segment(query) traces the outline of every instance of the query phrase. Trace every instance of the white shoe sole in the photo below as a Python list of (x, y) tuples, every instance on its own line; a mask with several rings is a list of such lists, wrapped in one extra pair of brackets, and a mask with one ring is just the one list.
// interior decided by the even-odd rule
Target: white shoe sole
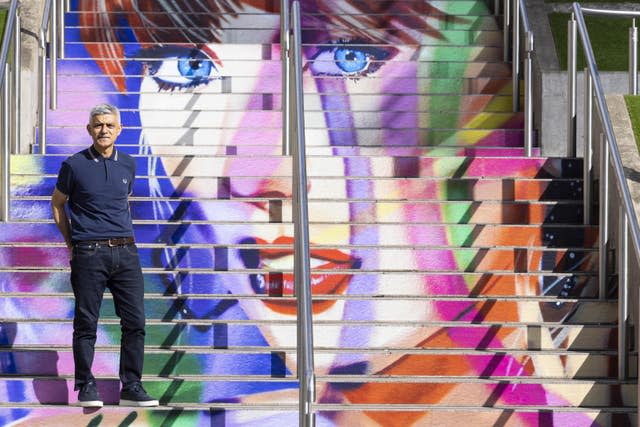
[(76, 405), (76, 406), (83, 407), (94, 407), (98, 408), (99, 407), (103, 407), (103, 402), (101, 401), (78, 401)]
[(143, 407), (152, 407), (159, 406), (159, 401), (157, 400), (143, 401), (121, 400), (119, 402), (120, 407), (121, 406)]

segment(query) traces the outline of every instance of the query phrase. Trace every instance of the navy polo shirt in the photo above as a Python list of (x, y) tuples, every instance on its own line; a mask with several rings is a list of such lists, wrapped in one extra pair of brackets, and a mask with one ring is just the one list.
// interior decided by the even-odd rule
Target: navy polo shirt
[(73, 241), (100, 240), (112, 238), (133, 236), (132, 222), (128, 199), (133, 187), (133, 182), (135, 178), (135, 160), (130, 156), (114, 149), (110, 158), (104, 158), (92, 146), (71, 156), (63, 162), (58, 175), (56, 186), (59, 191), (68, 196), (69, 213), (71, 224), (71, 237)]

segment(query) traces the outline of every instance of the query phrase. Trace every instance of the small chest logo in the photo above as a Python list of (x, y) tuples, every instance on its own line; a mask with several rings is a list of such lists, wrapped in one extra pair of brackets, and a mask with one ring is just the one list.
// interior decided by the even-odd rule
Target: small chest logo
[(127, 185), (126, 184), (128, 183), (128, 179), (126, 178), (122, 178), (122, 180), (123, 184)]

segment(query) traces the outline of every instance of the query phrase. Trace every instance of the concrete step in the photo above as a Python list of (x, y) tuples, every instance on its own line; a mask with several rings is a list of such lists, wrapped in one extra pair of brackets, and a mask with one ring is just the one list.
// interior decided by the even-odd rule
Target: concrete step
[[(582, 177), (582, 160), (574, 158), (550, 158), (532, 157), (528, 158), (476, 157), (372, 157), (362, 158), (357, 156), (340, 158), (336, 156), (323, 158), (319, 157), (310, 158), (307, 164), (307, 174), (310, 179), (318, 177), (344, 177), (346, 168), (350, 178), (369, 177), (373, 175), (377, 178), (417, 178), (422, 177), (437, 178), (499, 178), (503, 179), (516, 178), (574, 178), (578, 179)], [(149, 160), (159, 161), (164, 165), (165, 176), (180, 177), (201, 177), (224, 176), (236, 178), (269, 175), (270, 179), (291, 176), (291, 157), (275, 156), (268, 159), (263, 158), (232, 156), (191, 157), (187, 156), (170, 156), (154, 157), (137, 157), (137, 172), (141, 175), (147, 174)], [(39, 155), (11, 155), (11, 174), (29, 174), (39, 176), (57, 174), (61, 164), (68, 155), (49, 155), (45, 158)]]
[[(341, 309), (348, 303), (353, 311), (359, 306), (363, 307), (358, 319), (362, 321), (404, 325), (397, 333), (414, 330), (408, 326), (429, 325), (428, 312), (436, 308), (443, 321), (455, 320), (461, 324), (472, 323), (512, 322), (518, 320), (518, 316), (529, 316), (532, 322), (543, 320), (561, 322), (565, 324), (583, 324), (614, 323), (617, 317), (617, 302), (606, 300), (568, 300), (545, 303), (535, 300), (476, 299), (463, 296), (458, 299), (444, 299), (438, 296), (414, 297), (399, 299), (359, 299), (339, 300), (333, 295), (313, 297), (314, 316), (321, 320), (327, 317), (336, 320), (332, 313)], [(72, 319), (74, 302), (73, 297), (33, 296), (24, 297), (3, 296), (3, 306), (7, 309), (3, 317), (5, 322), (18, 322), (33, 318), (52, 321)], [(148, 321), (210, 319), (217, 310), (221, 310), (217, 300), (180, 299), (166, 297), (161, 299), (145, 299), (145, 311)], [(284, 319), (291, 320), (295, 318), (296, 300), (290, 296), (276, 297), (257, 295), (253, 298), (241, 301), (242, 306), (254, 308), (252, 319), (267, 322)], [(113, 320), (118, 318), (111, 303), (101, 306), (100, 318)], [(237, 307), (224, 315), (231, 320), (235, 314), (240, 319), (245, 317)], [(19, 307), (21, 312), (17, 313), (12, 307)], [(295, 342), (295, 335), (286, 339)], [(363, 308), (375, 305), (375, 310)], [(389, 340), (393, 341), (393, 337), (384, 337)], [(429, 321), (437, 323), (436, 318)]]
[[(385, 272), (381, 275), (375, 272), (355, 271), (347, 273), (337, 270), (321, 273), (328, 277), (332, 275), (343, 275), (353, 283), (369, 284), (349, 289), (349, 295), (355, 297), (404, 297), (422, 294), (445, 297), (457, 297), (464, 295), (480, 298), (500, 298), (537, 297), (541, 300), (559, 298), (560, 305), (563, 298), (594, 298), (598, 297), (597, 274), (582, 271), (533, 273), (497, 272), (487, 273), (465, 272)], [(162, 296), (181, 298), (204, 298), (228, 300), (255, 296), (255, 291), (238, 285), (251, 283), (253, 272), (153, 271), (143, 268), (145, 292), (151, 296)], [(29, 296), (25, 294), (56, 295), (71, 295), (68, 271), (25, 271), (8, 266), (0, 271), (0, 284), (7, 295)], [(283, 272), (263, 272), (265, 280), (270, 286), (264, 292), (273, 296), (283, 295)], [(415, 286), (415, 282), (423, 284), (419, 290)]]
[[(495, 380), (451, 381), (436, 380), (403, 382), (393, 380), (371, 384), (350, 381), (349, 391), (343, 393), (353, 405), (432, 405), (436, 403), (454, 408), (481, 407), (519, 408), (528, 407), (535, 409), (545, 405), (549, 410), (559, 407), (568, 407), (596, 409), (610, 407), (612, 401), (617, 402), (616, 408), (635, 408), (636, 386), (630, 383), (616, 384), (604, 381), (540, 381), (510, 384), (506, 381)], [(248, 394), (250, 390), (258, 396), (247, 395), (247, 400), (262, 399), (261, 405), (294, 404), (297, 400), (297, 387), (294, 382), (279, 378), (262, 382), (254, 381), (253, 387), (248, 383), (226, 381), (172, 380), (145, 380), (145, 387), (150, 394), (160, 397), (161, 404), (170, 406), (192, 404), (220, 400), (225, 390), (236, 388)], [(6, 388), (23, 390), (20, 403), (67, 404), (76, 400), (72, 381), (54, 378), (44, 379), (4, 379), (6, 387), (0, 388), (0, 400), (4, 402), (16, 402), (16, 397), (5, 392)], [(116, 379), (97, 382), (105, 403), (112, 405), (118, 402), (118, 384)], [(348, 385), (335, 381), (320, 381), (318, 385), (319, 396), (325, 404), (345, 404), (322, 394), (330, 389), (343, 389)], [(260, 397), (260, 391), (291, 389), (292, 393), (266, 393)], [(422, 389), (421, 397), (415, 402), (417, 389)], [(446, 398), (453, 389), (457, 399)], [(238, 404), (247, 402), (242, 399), (234, 400)], [(423, 393), (426, 386), (433, 393)], [(547, 400), (552, 397), (556, 397), (551, 403)]]
[[(477, 201), (481, 202), (534, 201), (582, 201), (582, 179), (544, 178), (440, 178), (436, 177), (408, 178), (360, 178), (340, 177), (326, 178), (314, 177), (312, 184), (312, 190), (308, 195), (310, 201), (319, 200), (344, 199), (344, 187), (361, 187), (366, 184), (373, 185), (372, 194), (363, 194), (352, 200), (373, 201), (403, 201), (407, 199), (406, 195), (399, 192), (399, 188), (403, 188), (413, 201)], [(133, 192), (135, 198), (151, 197), (151, 188), (155, 188), (152, 195), (170, 198), (202, 198), (199, 189), (206, 188), (210, 197), (219, 200), (252, 199), (273, 200), (272, 197), (259, 197), (256, 191), (263, 183), (263, 178), (239, 177), (196, 177), (183, 175), (179, 178), (172, 178), (176, 181), (174, 186), (170, 177), (155, 177), (137, 176)], [(11, 175), (11, 185), (12, 197), (50, 197), (54, 189), (57, 175), (28, 175), (25, 168)], [(271, 177), (270, 182), (274, 188), (291, 188), (291, 178)]]
[[(598, 227), (578, 225), (556, 225), (432, 224), (428, 226), (420, 224), (381, 224), (374, 226), (368, 223), (354, 223), (311, 223), (309, 229), (312, 247), (319, 249), (326, 248), (338, 248), (365, 251), (378, 246), (383, 250), (440, 249), (446, 251), (459, 247), (492, 252), (491, 248), (499, 248), (511, 254), (530, 251), (530, 253), (551, 248), (564, 249), (595, 248), (598, 237)], [(214, 222), (224, 220), (225, 215), (223, 211), (217, 218), (209, 217), (207, 222), (178, 222), (177, 217), (164, 223), (151, 219), (146, 221), (138, 220), (134, 225), (134, 232), (138, 242), (155, 246), (168, 245), (198, 246), (211, 249), (217, 246), (231, 248), (276, 247), (286, 251), (292, 247), (293, 224), (269, 222), (251, 224), (244, 222)], [(50, 243), (59, 245), (62, 241), (55, 225), (51, 222), (0, 223), (0, 230), (11, 245), (26, 243), (26, 247)], [(215, 240), (202, 241), (203, 237), (212, 233), (218, 236)], [(353, 234), (359, 236), (360, 241), (349, 241), (347, 237)]]
[[(581, 223), (583, 216), (582, 203), (578, 201), (556, 202), (456, 202), (408, 201), (404, 202), (329, 200), (309, 201), (309, 219), (310, 223), (321, 222), (334, 222), (338, 223), (353, 222), (349, 213), (354, 211), (375, 213), (375, 217), (367, 214), (357, 218), (358, 223), (378, 224), (391, 223), (441, 224), (477, 224), (481, 225), (498, 224), (518, 224), (535, 225), (572, 224)], [(226, 212), (226, 221), (231, 222), (246, 220), (246, 214), (238, 210), (240, 203), (265, 206), (264, 210), (258, 210), (250, 219), (255, 222), (293, 222), (291, 199), (274, 198), (276, 199), (250, 198), (233, 200), (199, 199), (168, 199), (131, 197), (130, 203), (133, 220), (145, 220), (160, 204), (165, 208), (157, 214), (157, 220), (208, 221), (207, 213), (216, 210)], [(50, 196), (23, 196), (14, 198), (10, 201), (10, 215), (21, 222), (37, 220), (47, 220), (51, 219), (50, 204)]]
[[(536, 408), (470, 407), (457, 407), (429, 405), (388, 405), (384, 408), (373, 405), (350, 405), (316, 404), (317, 423), (333, 423), (354, 426), (374, 423), (392, 427), (401, 427), (411, 425), (422, 420), (441, 420), (442, 425), (458, 425), (473, 418), (475, 427), (520, 427), (526, 423), (542, 427), (569, 425), (573, 427), (612, 426), (631, 426), (636, 424), (635, 408), (613, 406), (601, 408), (565, 408), (542, 406)], [(237, 403), (208, 402), (200, 404), (162, 406), (151, 409), (122, 407), (107, 405), (98, 412), (90, 411), (81, 411), (73, 407), (57, 405), (33, 404), (0, 405), (0, 421), (5, 413), (9, 420), (14, 420), (11, 411), (23, 414), (15, 426), (21, 427), (43, 426), (52, 427), (67, 427), (70, 419), (81, 426), (101, 424), (117, 426), (129, 423), (133, 420), (152, 425), (173, 425), (185, 419), (193, 426), (204, 426), (243, 425), (250, 426), (281, 425), (296, 425), (298, 421), (297, 404), (275, 405), (256, 403), (244, 405)], [(71, 401), (75, 403), (75, 394)]]
[[(454, 336), (458, 338), (454, 349), (477, 351), (489, 350), (506, 351), (554, 352), (567, 351), (569, 355), (585, 355), (579, 352), (611, 352), (617, 341), (617, 325), (564, 325), (560, 329), (556, 326), (515, 324), (511, 325), (492, 325), (469, 324), (457, 326), (436, 326), (442, 336)], [(194, 346), (196, 353), (198, 348), (220, 349), (238, 349), (249, 345), (241, 339), (254, 334), (260, 323), (243, 323), (227, 322), (214, 319), (211, 323), (196, 322), (174, 323), (165, 322), (147, 324), (145, 344), (149, 349), (160, 350), (183, 346)], [(34, 319), (18, 323), (0, 322), (0, 328), (14, 330), (11, 343), (3, 346), (5, 352), (20, 350), (20, 355), (25, 361), (31, 357), (38, 358), (37, 351), (46, 356), (52, 350), (68, 352), (72, 333), (72, 320), (62, 321), (39, 322)], [(362, 334), (377, 335), (391, 334), (398, 325), (380, 325), (345, 324), (340, 326), (343, 334), (350, 335)], [(120, 333), (120, 324), (101, 322), (97, 343), (100, 353), (118, 350), (108, 347), (116, 345), (107, 337), (117, 337)], [(292, 323), (274, 323), (268, 327), (278, 336), (296, 335), (296, 324)], [(452, 349), (451, 343), (436, 339), (423, 342), (420, 347), (426, 350)], [(321, 337), (334, 332), (338, 324), (316, 323), (314, 327), (314, 336)], [(435, 328), (425, 325), (413, 327), (417, 335), (430, 336)], [(355, 341), (352, 348), (368, 348), (368, 344)], [(249, 346), (269, 348), (267, 343), (252, 342)], [(52, 372), (44, 372), (38, 375), (52, 375)], [(321, 348), (320, 352), (327, 352), (328, 348)], [(33, 365), (30, 369), (43, 369)], [(608, 368), (609, 364), (603, 364), (602, 368)], [(155, 371), (147, 369), (150, 375)]]
[[(415, 125), (420, 128), (440, 126), (444, 128), (459, 125), (459, 129), (486, 128), (488, 123), (492, 123), (513, 129), (522, 127), (524, 118), (523, 113), (501, 112), (472, 113), (466, 112), (433, 112), (427, 113), (405, 112), (400, 117), (392, 111), (369, 112), (365, 111), (349, 112), (343, 123), (352, 123), (359, 128), (380, 127), (382, 122), (385, 129), (400, 129)], [(130, 123), (139, 123), (142, 115), (153, 114), (155, 123), (181, 123), (187, 127), (200, 128), (257, 128), (264, 128), (266, 123), (270, 127), (282, 127), (282, 112), (277, 110), (251, 112), (252, 123), (243, 121), (249, 113), (229, 111), (223, 114), (219, 111), (205, 109), (175, 110), (154, 109), (156, 110), (121, 111), (121, 121), (126, 125)], [(59, 109), (48, 114), (48, 119), (52, 129), (59, 127), (71, 127), (76, 128), (80, 125), (78, 115), (87, 113), (71, 109)], [(305, 115), (305, 127), (309, 129), (327, 128), (327, 111), (307, 111)], [(418, 149), (422, 147), (390, 147), (386, 145), (390, 149)], [(315, 146), (314, 141), (309, 141), (311, 146)], [(475, 89), (481, 91), (482, 87)], [(276, 145), (275, 140), (271, 145)]]
[[(504, 380), (525, 377), (527, 381), (556, 379), (611, 380), (616, 377), (616, 370), (612, 368), (618, 360), (614, 351), (569, 352), (556, 350), (549, 352), (510, 349), (504, 347), (500, 362), (494, 352), (470, 349), (420, 349), (386, 348), (386, 355), (373, 346), (369, 348), (326, 348), (320, 346), (313, 351), (318, 359), (328, 358), (335, 359), (348, 354), (352, 357), (376, 359), (376, 363), (391, 364), (399, 358), (412, 358), (413, 366), (398, 373), (383, 376), (373, 372), (360, 372), (359, 367), (352, 367), (352, 373), (346, 368), (335, 374), (321, 374), (320, 381), (330, 381), (334, 378), (339, 381), (350, 379), (356, 382), (385, 380), (416, 381), (420, 379), (455, 381), (474, 378), (467, 373), (453, 372), (448, 374), (437, 371), (438, 363), (444, 358), (448, 358), (448, 364), (473, 365), (476, 370), (486, 373), (485, 379)], [(295, 358), (295, 348), (264, 347), (257, 349), (232, 346), (228, 348), (209, 348), (197, 345), (168, 345), (161, 349), (145, 346), (144, 374), (147, 378), (161, 380), (169, 376), (174, 380), (195, 378), (202, 379), (240, 381), (269, 380), (275, 377), (296, 380), (296, 373), (287, 371), (283, 363), (283, 358)], [(62, 379), (73, 379), (74, 369), (72, 349), (68, 346), (53, 346), (48, 349), (17, 348), (9, 350), (0, 349), (0, 357), (14, 362), (11, 377), (56, 377)], [(94, 363), (105, 372), (117, 373), (119, 364), (119, 342), (108, 346), (97, 346)], [(518, 370), (523, 360), (534, 359), (536, 365), (546, 367), (525, 374)], [(232, 370), (228, 370), (239, 359), (244, 359), (245, 363)], [(630, 360), (630, 366), (637, 365), (637, 359)], [(274, 360), (273, 354), (278, 354), (278, 358)], [(508, 363), (516, 365), (511, 369)]]

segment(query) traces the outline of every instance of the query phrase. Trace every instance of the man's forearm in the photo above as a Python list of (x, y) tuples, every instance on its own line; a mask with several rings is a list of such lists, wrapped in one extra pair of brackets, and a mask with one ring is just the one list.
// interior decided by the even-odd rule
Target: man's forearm
[(71, 248), (72, 244), (71, 237), (70, 226), (68, 218), (64, 209), (65, 208), (54, 205), (52, 207), (54, 221), (61, 234), (63, 237), (68, 248)]

